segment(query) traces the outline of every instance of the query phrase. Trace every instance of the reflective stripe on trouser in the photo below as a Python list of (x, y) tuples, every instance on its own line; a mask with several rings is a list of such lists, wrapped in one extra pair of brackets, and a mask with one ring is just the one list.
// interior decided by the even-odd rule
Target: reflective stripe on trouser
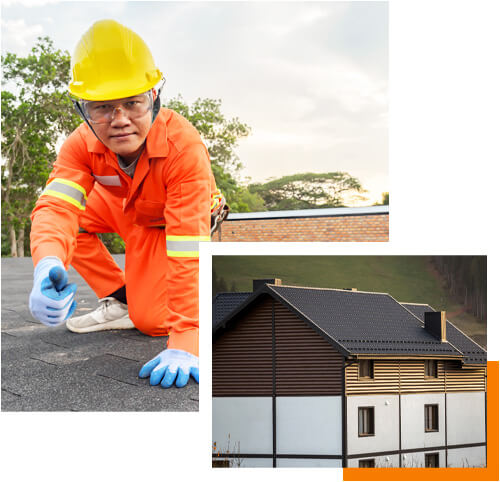
[(53, 196), (68, 202), (81, 210), (85, 210), (87, 196), (84, 188), (76, 183), (75, 182), (60, 178), (55, 178), (45, 188), (40, 197), (43, 196)]
[(180, 236), (166, 235), (167, 256), (172, 257), (199, 257), (199, 241), (210, 241), (210, 236)]

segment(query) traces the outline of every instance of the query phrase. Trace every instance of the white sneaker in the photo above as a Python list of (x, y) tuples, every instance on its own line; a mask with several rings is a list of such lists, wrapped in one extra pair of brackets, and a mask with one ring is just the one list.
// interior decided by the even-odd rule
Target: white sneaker
[(90, 313), (80, 316), (68, 319), (66, 325), (70, 331), (78, 333), (85, 333), (97, 331), (123, 329), (131, 329), (135, 327), (128, 315), (128, 306), (112, 297), (107, 297), (99, 300), (99, 307)]

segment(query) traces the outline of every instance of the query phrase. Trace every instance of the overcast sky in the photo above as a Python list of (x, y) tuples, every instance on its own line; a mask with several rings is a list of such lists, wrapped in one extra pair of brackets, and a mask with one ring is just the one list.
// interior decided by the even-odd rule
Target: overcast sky
[(43, 2), (31, 1), (2, 1), (2, 53), (8, 51), (27, 55), (37, 36), (49, 35), (57, 47), (72, 53), (78, 40), (94, 21), (106, 18), (115, 19), (140, 34), (152, 50), (155, 60), (167, 79), (165, 94), (170, 97), (180, 94), (190, 103), (200, 96), (221, 99), (223, 113), (228, 117), (236, 116), (251, 127), (251, 135), (240, 142), (237, 152), (244, 166), (242, 175), (256, 181), (301, 172), (345, 171), (358, 178), (368, 191), (368, 205), (380, 200), (382, 192), (389, 190), (387, 113), (388, 63), (388, 7), (386, 2), (263, 2)]

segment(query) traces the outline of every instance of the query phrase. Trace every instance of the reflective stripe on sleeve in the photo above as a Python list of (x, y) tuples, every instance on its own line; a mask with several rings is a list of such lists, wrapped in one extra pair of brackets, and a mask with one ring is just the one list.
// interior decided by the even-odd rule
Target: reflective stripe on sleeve
[(60, 178), (55, 178), (51, 183), (46, 186), (40, 197), (45, 195), (59, 198), (64, 200), (75, 206), (81, 210), (85, 210), (87, 196), (84, 188), (72, 181)]
[(174, 257), (199, 257), (199, 241), (210, 241), (210, 236), (176, 236), (166, 235), (167, 252), (167, 256)]

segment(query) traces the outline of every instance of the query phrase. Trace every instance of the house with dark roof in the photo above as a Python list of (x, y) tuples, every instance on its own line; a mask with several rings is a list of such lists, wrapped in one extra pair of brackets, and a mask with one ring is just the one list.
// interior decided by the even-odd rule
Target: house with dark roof
[(255, 280), (252, 293), (220, 293), (213, 300), (212, 388), (213, 404), (213, 465), (253, 467), (469, 467), (486, 465), (486, 351), (446, 319), (446, 312), (437, 312), (430, 305), (398, 302), (388, 293), (363, 292), (352, 289), (328, 289), (280, 285), (280, 280)]

